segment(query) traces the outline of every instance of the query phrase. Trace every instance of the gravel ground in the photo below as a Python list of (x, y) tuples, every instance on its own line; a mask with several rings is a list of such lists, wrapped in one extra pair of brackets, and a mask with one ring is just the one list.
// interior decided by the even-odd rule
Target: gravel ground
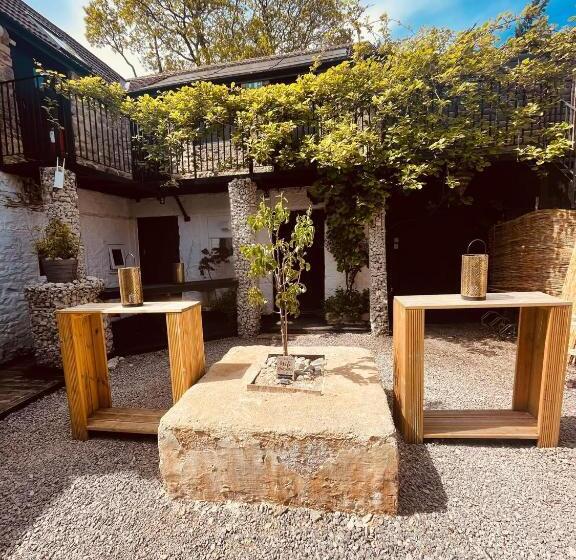
[[(305, 558), (497, 559), (506, 558), (576, 558), (576, 373), (571, 369), (565, 395), (560, 448), (538, 450), (532, 443), (431, 443), (411, 446), (400, 443), (400, 511), (397, 517), (378, 516), (367, 518), (264, 505), (190, 503), (174, 502), (165, 497), (158, 475), (157, 443), (151, 438), (98, 437), (82, 443), (70, 439), (64, 390), (59, 391), (0, 421), (0, 557), (14, 559), (130, 559), (241, 558), (292, 559)], [(489, 338), (481, 329), (428, 328), (426, 398), (428, 407), (509, 407), (515, 345)], [(112, 373), (114, 404), (166, 407), (170, 402), (166, 352), (159, 352), (127, 358)], [(295, 336), (298, 345), (344, 345), (368, 347), (376, 351), (386, 390), (391, 387), (391, 340), (375, 341), (368, 335), (339, 334)], [(240, 341), (229, 339), (206, 343), (207, 363), (212, 363)]]

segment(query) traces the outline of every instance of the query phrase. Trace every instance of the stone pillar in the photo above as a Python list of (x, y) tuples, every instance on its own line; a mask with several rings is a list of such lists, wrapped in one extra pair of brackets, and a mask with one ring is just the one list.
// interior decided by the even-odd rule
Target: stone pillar
[(249, 262), (241, 256), (240, 249), (242, 245), (255, 242), (255, 235), (249, 227), (247, 221), (248, 216), (256, 212), (258, 203), (256, 185), (250, 178), (232, 180), (228, 185), (234, 258), (234, 265), (236, 277), (238, 283), (237, 294), (237, 315), (238, 335), (243, 338), (255, 337), (260, 331), (260, 310), (249, 304), (248, 295), (250, 288), (256, 285), (256, 281), (248, 276)]
[(389, 333), (388, 312), (387, 274), (386, 261), (386, 240), (385, 217), (385, 210), (381, 210), (374, 218), (369, 228), (369, 260), (370, 282), (370, 318), (372, 334), (377, 336), (381, 336)]
[(86, 278), (85, 251), (81, 238), (80, 217), (78, 206), (78, 198), (76, 181), (76, 177), (74, 173), (70, 171), (65, 171), (64, 186), (62, 189), (53, 189), (53, 185), (55, 169), (53, 166), (48, 168), (41, 168), (40, 173), (43, 196), (46, 214), (49, 220), (54, 219), (58, 219), (67, 224), (71, 230), (80, 240), (80, 247), (78, 257), (78, 279)]

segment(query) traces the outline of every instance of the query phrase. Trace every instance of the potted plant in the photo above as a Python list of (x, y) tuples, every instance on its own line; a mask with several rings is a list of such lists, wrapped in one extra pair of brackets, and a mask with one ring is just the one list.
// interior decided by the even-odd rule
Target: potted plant
[(58, 219), (54, 218), (49, 223), (45, 229), (43, 237), (36, 241), (35, 245), (41, 264), (42, 269), (47, 278), (48, 282), (60, 283), (71, 282), (77, 278), (77, 267), (78, 263), (77, 259), (80, 246), (79, 238), (70, 229), (68, 225)]

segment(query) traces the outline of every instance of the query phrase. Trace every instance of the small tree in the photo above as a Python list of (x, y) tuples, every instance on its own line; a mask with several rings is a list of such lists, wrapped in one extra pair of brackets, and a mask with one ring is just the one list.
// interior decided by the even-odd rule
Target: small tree
[[(263, 199), (256, 213), (248, 218), (248, 224), (255, 233), (267, 229), (269, 242), (249, 244), (241, 247), (241, 255), (250, 262), (250, 276), (254, 278), (264, 278), (272, 274), (276, 290), (275, 305), (280, 316), (281, 333), (284, 355), (288, 355), (288, 316), (299, 316), (299, 295), (306, 291), (306, 287), (301, 281), (301, 272), (310, 270), (310, 264), (305, 260), (307, 248), (312, 245), (314, 237), (314, 228), (311, 217), (311, 206), (305, 213), (297, 216), (296, 223), (288, 240), (280, 236), (280, 228), (289, 222), (290, 210), (285, 206), (286, 198), (280, 194), (274, 207), (268, 207)], [(250, 291), (249, 297), (252, 305), (263, 306), (266, 301), (260, 288), (254, 287)]]

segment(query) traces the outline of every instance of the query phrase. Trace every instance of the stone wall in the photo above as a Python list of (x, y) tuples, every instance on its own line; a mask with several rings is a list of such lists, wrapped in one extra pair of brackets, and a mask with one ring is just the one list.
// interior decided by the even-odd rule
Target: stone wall
[(28, 350), (32, 345), (26, 301), (24, 295), (24, 285), (38, 280), (39, 276), (38, 260), (34, 247), (34, 243), (39, 231), (45, 224), (46, 218), (40, 207), (28, 204), (26, 194), (26, 180), (0, 171), (0, 364)]
[(255, 235), (249, 227), (247, 221), (248, 216), (255, 213), (258, 204), (256, 184), (249, 179), (235, 179), (228, 184), (229, 194), (233, 245), (235, 274), (238, 282), (237, 294), (238, 336), (245, 338), (255, 337), (260, 331), (260, 310), (252, 306), (248, 300), (249, 289), (256, 285), (256, 281), (248, 276), (250, 266), (248, 261), (241, 256), (240, 249), (243, 244), (255, 243)]
[(0, 25), (0, 81), (14, 80), (14, 76), (10, 48), (10, 38), (5, 28)]
[(370, 318), (372, 334), (379, 336), (389, 333), (388, 306), (387, 273), (386, 262), (386, 242), (385, 219), (385, 211), (381, 211), (374, 219), (369, 229), (369, 261), (370, 265), (369, 269), (370, 273)]
[(80, 279), (86, 276), (85, 252), (81, 236), (80, 218), (78, 206), (78, 197), (75, 173), (65, 170), (64, 186), (61, 190), (52, 188), (56, 168), (51, 167), (49, 168), (41, 168), (40, 172), (41, 182), (43, 193), (44, 207), (48, 220), (54, 219), (58, 219), (68, 225), (72, 232), (80, 238), (80, 248), (78, 256), (78, 278)]
[[(136, 220), (132, 215), (134, 207), (138, 205), (135, 201), (128, 199), (95, 191), (78, 189), (78, 200), (83, 244), (85, 248), (87, 275), (99, 277), (104, 280), (106, 287), (118, 287), (118, 274), (116, 269), (112, 268), (109, 253), (110, 247), (121, 249), (125, 255), (133, 253), (138, 261), (138, 237)], [(155, 200), (156, 206), (161, 206)]]
[[(28, 302), (32, 336), (35, 356), (38, 363), (56, 367), (62, 367), (58, 330), (55, 311), (59, 309), (97, 301), (104, 287), (104, 283), (100, 278), (88, 277), (71, 283), (36, 283), (25, 287), (25, 295)], [(107, 324), (106, 337), (108, 352), (112, 347), (112, 333)]]

